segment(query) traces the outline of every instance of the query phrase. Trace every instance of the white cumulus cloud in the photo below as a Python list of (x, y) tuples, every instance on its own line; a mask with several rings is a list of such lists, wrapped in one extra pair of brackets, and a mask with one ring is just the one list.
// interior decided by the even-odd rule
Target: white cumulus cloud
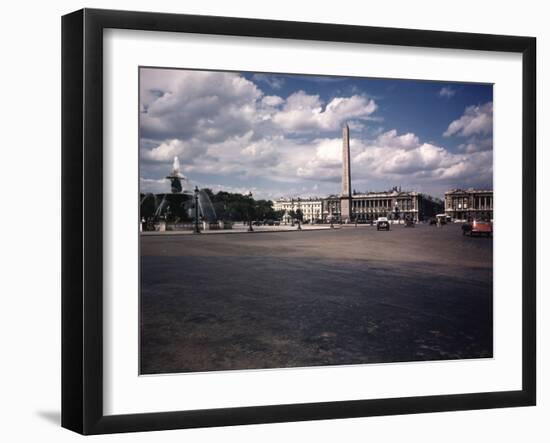
[(309, 95), (303, 91), (299, 91), (294, 93), (287, 98), (282, 110), (273, 116), (273, 121), (284, 130), (288, 131), (299, 132), (330, 131), (337, 130), (347, 119), (367, 119), (377, 108), (376, 102), (363, 96), (355, 95), (348, 97), (338, 97), (334, 98), (325, 106), (318, 95)]
[(452, 121), (443, 135), (447, 137), (454, 135), (466, 137), (474, 135), (487, 135), (492, 133), (493, 125), (493, 102), (489, 102), (483, 105), (472, 106), (467, 107), (463, 115), (459, 119)]
[(240, 134), (249, 130), (257, 115), (255, 103), (263, 94), (255, 84), (236, 73), (150, 69), (142, 69), (140, 80), (140, 98), (141, 102), (140, 127), (142, 137), (164, 140), (170, 138), (187, 139), (198, 135), (209, 140), (219, 140), (235, 134)]

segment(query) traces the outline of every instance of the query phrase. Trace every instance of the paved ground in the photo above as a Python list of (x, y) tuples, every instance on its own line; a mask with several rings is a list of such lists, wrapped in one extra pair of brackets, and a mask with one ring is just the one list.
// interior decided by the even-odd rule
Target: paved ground
[(145, 374), (196, 371), (284, 367), (492, 357), (492, 239), (462, 237), (459, 224), (440, 227), (420, 225), (415, 228), (395, 226), (389, 233), (365, 226), (319, 231), (257, 233), (236, 235), (141, 236), (141, 243), (141, 372)]

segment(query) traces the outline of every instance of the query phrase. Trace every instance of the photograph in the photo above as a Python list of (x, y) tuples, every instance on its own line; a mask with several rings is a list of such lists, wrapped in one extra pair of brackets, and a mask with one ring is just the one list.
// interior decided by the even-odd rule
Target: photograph
[(257, 370), (493, 358), (493, 84), (424, 79), (378, 78), (286, 73), (214, 71), (181, 67), (139, 66), (139, 128), (137, 152), (139, 158), (139, 371), (141, 375), (240, 370)]

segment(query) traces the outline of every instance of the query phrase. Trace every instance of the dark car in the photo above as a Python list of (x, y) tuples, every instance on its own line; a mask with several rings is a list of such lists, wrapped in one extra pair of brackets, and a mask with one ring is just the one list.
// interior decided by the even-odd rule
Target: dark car
[(404, 223), (404, 227), (413, 227), (414, 229), (415, 225), (414, 221), (410, 219), (406, 219)]
[(385, 230), (389, 231), (390, 229), (390, 225), (389, 220), (385, 217), (379, 217), (376, 222), (376, 226), (377, 230)]

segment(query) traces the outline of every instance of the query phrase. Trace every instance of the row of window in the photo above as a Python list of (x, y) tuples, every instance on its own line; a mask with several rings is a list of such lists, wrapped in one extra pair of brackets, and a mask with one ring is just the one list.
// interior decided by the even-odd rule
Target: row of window
[[(380, 200), (353, 200), (353, 206), (356, 210), (358, 208), (373, 209), (390, 209), (394, 210), (394, 206), (391, 199), (384, 199)], [(407, 199), (405, 200), (397, 200), (397, 206), (398, 210), (403, 211), (416, 209), (413, 199)]]
[(460, 198), (453, 198), (449, 201), (447, 199), (447, 209), (459, 210), (462, 209), (481, 209), (485, 210), (493, 208), (493, 197), (474, 197), (472, 203), (470, 197), (462, 197)]

